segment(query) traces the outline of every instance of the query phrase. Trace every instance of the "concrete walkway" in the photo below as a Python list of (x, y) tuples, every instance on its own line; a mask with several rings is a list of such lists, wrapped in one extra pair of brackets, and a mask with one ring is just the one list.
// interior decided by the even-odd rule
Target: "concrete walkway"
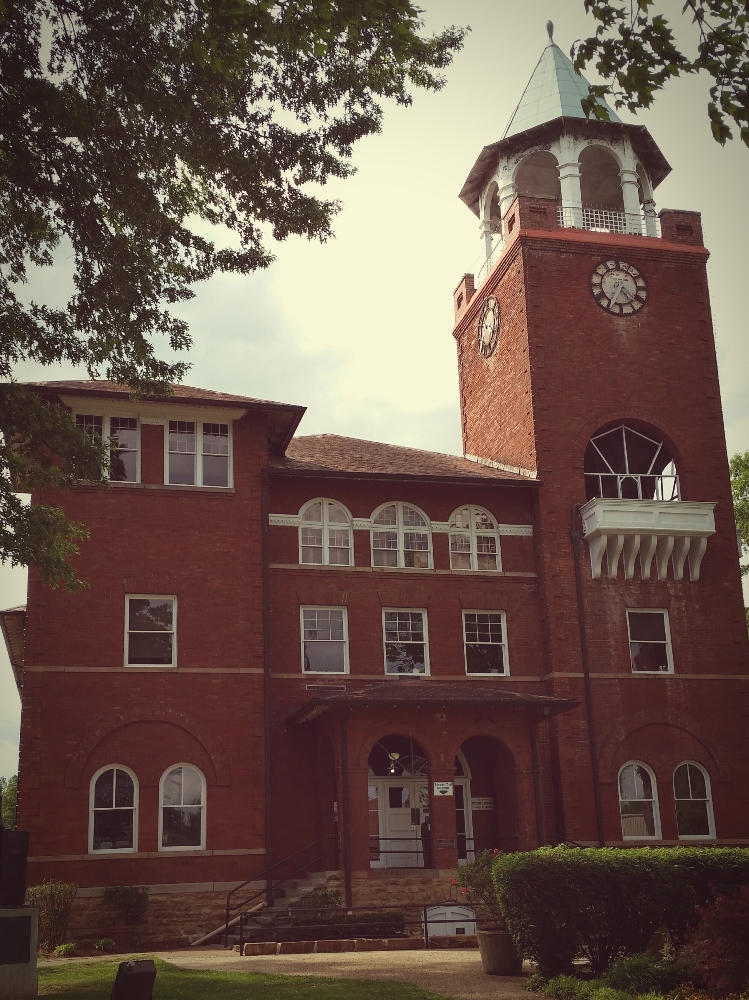
[(454, 1000), (533, 1000), (534, 995), (524, 989), (526, 977), (498, 977), (486, 975), (483, 971), (478, 951), (473, 949), (325, 954), (285, 955), (243, 957), (220, 949), (209, 948), (159, 953), (158, 957), (181, 968), (324, 977), (366, 979), (412, 983)]

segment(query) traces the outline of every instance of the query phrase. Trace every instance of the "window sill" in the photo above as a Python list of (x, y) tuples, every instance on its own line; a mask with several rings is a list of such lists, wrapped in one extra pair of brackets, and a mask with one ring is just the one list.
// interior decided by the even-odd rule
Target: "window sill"
[(108, 485), (119, 490), (125, 489), (144, 490), (154, 490), (209, 493), (233, 495), (237, 492), (234, 487), (193, 486), (182, 484), (163, 484), (137, 483), (117, 481), (110, 481)]
[(172, 671), (177, 670), (177, 664), (130, 664), (126, 663), (122, 666), (127, 670), (161, 670)]

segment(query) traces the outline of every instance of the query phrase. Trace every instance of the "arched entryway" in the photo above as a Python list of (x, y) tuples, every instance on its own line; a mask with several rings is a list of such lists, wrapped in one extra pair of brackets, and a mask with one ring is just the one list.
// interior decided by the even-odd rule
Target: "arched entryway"
[(517, 796), (514, 757), (503, 743), (486, 736), (473, 736), (463, 743), (455, 760), (456, 845), (459, 864), (472, 860), (475, 854), (487, 849), (516, 850), (518, 845)]
[(368, 782), (370, 865), (375, 868), (413, 868), (432, 867), (432, 857), (428, 773), (428, 762), (422, 747), (409, 736), (391, 735), (379, 739), (369, 754)]

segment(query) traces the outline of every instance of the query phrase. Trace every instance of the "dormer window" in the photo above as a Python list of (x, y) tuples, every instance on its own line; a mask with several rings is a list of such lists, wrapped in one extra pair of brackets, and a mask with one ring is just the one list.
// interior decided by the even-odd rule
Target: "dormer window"
[(380, 508), (372, 518), (373, 529), (371, 533), (372, 557), (373, 566), (397, 568), (431, 568), (431, 531), (425, 516), (413, 506), (400, 502), (388, 504)]
[(138, 418), (77, 413), (76, 418), (76, 426), (87, 434), (101, 438), (110, 438), (112, 445), (110, 452), (110, 481), (138, 483)]
[(585, 453), (584, 466), (587, 499), (600, 498), (631, 500), (680, 500), (678, 477), (673, 459), (664, 443), (625, 424), (621, 424), (616, 427), (598, 432), (590, 439)]
[(450, 565), (453, 570), (495, 571), (501, 570), (499, 540), (495, 520), (482, 508), (470, 504), (455, 511), (449, 520), (450, 534)]
[(226, 423), (203, 422), (190, 420), (168, 420), (168, 485), (178, 485), (216, 487), (227, 487), (231, 485), (230, 449), (230, 425)]

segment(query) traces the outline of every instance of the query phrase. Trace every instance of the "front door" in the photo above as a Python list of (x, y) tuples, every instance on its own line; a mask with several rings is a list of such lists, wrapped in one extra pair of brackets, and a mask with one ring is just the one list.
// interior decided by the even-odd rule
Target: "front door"
[[(376, 848), (372, 837), (371, 864), (377, 867), (410, 868), (424, 867), (424, 846), (422, 840), (422, 828), (426, 834), (429, 822), (429, 805), (428, 786), (424, 778), (379, 778), (376, 782), (370, 782), (370, 815), (374, 821), (374, 808), (377, 802), (377, 823), (379, 831), (379, 843)], [(373, 833), (374, 822), (369, 827)]]

